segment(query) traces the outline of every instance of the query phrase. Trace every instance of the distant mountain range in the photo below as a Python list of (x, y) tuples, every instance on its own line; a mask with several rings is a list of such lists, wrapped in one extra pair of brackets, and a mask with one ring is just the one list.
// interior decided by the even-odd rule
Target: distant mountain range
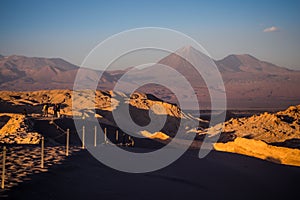
[[(300, 104), (300, 71), (296, 71), (277, 66), (273, 64), (260, 60), (250, 55), (245, 54), (243, 55), (230, 55), (221, 60), (214, 61), (216, 65), (221, 73), (225, 85), (228, 104), (228, 108), (233, 109), (281, 109), (293, 105)], [(16, 91), (31, 90), (54, 89), (72, 89), (75, 77), (79, 67), (61, 59), (57, 58), (36, 58), (12, 55), (14, 56), (0, 56), (0, 90), (9, 90)], [(176, 54), (182, 55), (192, 61), (194, 65), (201, 65), (201, 59), (204, 55), (192, 47), (184, 47), (176, 52), (168, 55), (157, 63), (169, 66), (185, 76), (195, 90), (199, 100), (201, 109), (208, 109), (210, 104), (209, 94), (204, 81), (197, 73), (190, 63)], [(166, 88), (155, 84), (148, 84), (139, 89), (142, 92), (150, 93), (164, 100), (172, 103), (176, 103), (176, 98), (173, 93)], [(114, 71), (105, 71), (98, 86), (99, 89), (112, 89), (117, 81), (127, 71), (123, 70), (118, 70)], [(142, 79), (152, 79), (156, 76), (162, 78), (166, 75), (152, 67), (141, 69), (135, 69), (131, 74), (132, 77), (138, 77)], [(99, 71), (91, 70), (84, 70), (84, 76), (86, 81), (93, 80), (99, 75)], [(122, 80), (122, 85), (127, 86), (131, 86), (136, 83), (128, 75), (127, 79)], [(168, 77), (168, 81), (175, 84), (178, 77)], [(184, 100), (188, 101), (190, 97), (186, 96)], [(185, 90), (178, 85), (178, 89)]]

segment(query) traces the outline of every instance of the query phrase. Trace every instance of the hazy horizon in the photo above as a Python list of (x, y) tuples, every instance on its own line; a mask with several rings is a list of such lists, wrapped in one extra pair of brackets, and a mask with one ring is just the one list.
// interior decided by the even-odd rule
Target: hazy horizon
[[(144, 65), (141, 63), (147, 63), (151, 65), (151, 62), (156, 63), (168, 56), (172, 54), (174, 52), (167, 52), (151, 49), (146, 49), (142, 51), (134, 51), (129, 53), (124, 56), (122, 56), (112, 63), (109, 68), (108, 71), (113, 70), (125, 70), (132, 67), (136, 67), (140, 68), (142, 67), (138, 65)], [(101, 70), (102, 66), (98, 65), (94, 67), (85, 66), (81, 66), (81, 62), (80, 64), (76, 64), (72, 62), (61, 57), (45, 57), (29, 56), (17, 54), (7, 55), (0, 54), (0, 56), (7, 57), (13, 56), (17, 56), (29, 58), (35, 58), (56, 59), (62, 59), (70, 63), (79, 67), (83, 67), (88, 68), (95, 70)], [(254, 55), (248, 54), (230, 54), (226, 56), (219, 59), (216, 59), (212, 58), (213, 60), (217, 62), (222, 60), (230, 56), (248, 55), (252, 56)], [(141, 60), (135, 59), (139, 57), (139, 56), (143, 56), (143, 60)], [(267, 60), (261, 60), (259, 61), (268, 62), (274, 64)], [(293, 70), (300, 71), (300, 67), (299, 69), (291, 69)], [(155, 58), (157, 58), (158, 59), (154, 62)], [(284, 68), (288, 68), (289, 69), (288, 67), (283, 66)], [(186, 47), (181, 47), (184, 48)]]

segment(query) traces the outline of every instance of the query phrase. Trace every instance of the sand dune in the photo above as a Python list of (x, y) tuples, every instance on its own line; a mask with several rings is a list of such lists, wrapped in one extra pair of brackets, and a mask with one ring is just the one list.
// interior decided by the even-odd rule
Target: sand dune
[(38, 200), (43, 199), (47, 200), (54, 199), (58, 200), (67, 199), (143, 199), (151, 200), (156, 199), (258, 199), (283, 199), (292, 196), (298, 195), (298, 182), (300, 175), (300, 168), (284, 165), (280, 165), (249, 157), (233, 154), (223, 152), (213, 151), (204, 159), (198, 159), (198, 150), (186, 152), (182, 157), (166, 168), (157, 171), (144, 174), (132, 174), (117, 171), (106, 166), (98, 161), (86, 151), (80, 151), (64, 161), (61, 165), (51, 168), (46, 173), (38, 173), (30, 176), (31, 180), (18, 183), (18, 186), (6, 191), (0, 195), (9, 199), (25, 199)]
[(214, 149), (220, 151), (231, 152), (259, 158), (265, 160), (281, 164), (300, 166), (300, 150), (298, 149), (294, 149), (282, 147), (278, 147), (266, 144), (265, 142), (251, 139), (241, 138), (237, 137), (234, 141), (225, 143), (215, 143), (214, 145)]

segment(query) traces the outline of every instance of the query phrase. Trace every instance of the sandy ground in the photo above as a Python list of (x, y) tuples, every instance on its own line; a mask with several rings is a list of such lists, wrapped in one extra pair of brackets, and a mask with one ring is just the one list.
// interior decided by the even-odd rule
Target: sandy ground
[[(45, 167), (41, 168), (41, 147), (38, 145), (21, 145), (17, 146), (6, 146), (5, 173), (5, 190), (9, 190), (18, 186), (22, 182), (27, 180), (31, 180), (30, 175), (45, 172), (47, 172), (52, 166), (61, 164), (64, 159), (66, 159), (65, 152), (65, 146), (49, 146), (44, 148), (44, 166)], [(75, 147), (70, 147), (69, 150), (69, 155), (79, 150), (79, 148)], [(2, 176), (2, 166), (3, 156), (2, 152), (3, 148), (1, 146), (1, 167), (0, 171)]]
[(213, 151), (208, 156), (203, 159), (198, 159), (196, 150), (191, 150), (187, 152), (179, 159), (171, 165), (165, 168), (155, 172), (143, 174), (132, 174), (120, 172), (107, 167), (102, 164), (92, 157), (86, 150), (82, 150), (69, 157), (60, 164), (50, 168), (46, 172), (34, 174), (28, 176), (29, 180), (25, 180), (16, 187), (1, 193), (3, 199), (74, 199), (152, 199), (202, 199), (277, 199), (290, 197), (298, 194), (300, 175), (300, 168), (276, 164), (245, 156), (227, 153)]
[[(46, 199), (115, 199), (197, 199), (278, 199), (298, 195), (300, 181), (300, 167), (296, 167), (277, 164), (246, 156), (223, 152), (212, 151), (205, 159), (198, 159), (198, 150), (190, 150), (170, 166), (155, 172), (143, 174), (132, 174), (116, 171), (102, 164), (96, 160), (85, 150), (80, 150), (80, 141), (74, 130), (74, 124), (71, 118), (66, 118), (55, 120), (40, 118), (43, 96), (44, 92), (35, 92), (30, 94), (10, 95), (5, 94), (1, 101), (0, 112), (6, 112), (21, 113), (25, 106), (29, 114), (36, 117), (34, 126), (34, 130), (45, 137), (46, 145), (45, 154), (45, 169), (40, 168), (40, 145), (14, 146), (8, 147), (6, 189), (0, 191), (0, 199)], [(65, 144), (65, 135), (58, 127), (64, 130), (70, 127), (71, 156), (65, 157), (65, 148), (61, 145)], [(157, 147), (156, 143), (147, 140), (143, 141), (137, 140), (133, 150), (138, 152), (141, 147), (149, 146)], [(65, 94), (52, 91), (46, 96), (53, 103), (52, 98), (56, 99), (56, 103), (65, 100)], [(108, 137), (115, 132), (116, 127), (102, 121), (102, 125), (108, 129)], [(101, 110), (100, 114), (105, 119), (109, 119), (109, 112)], [(134, 99), (134, 105), (140, 107), (144, 106)], [(69, 108), (67, 105), (62, 112), (66, 114)], [(91, 129), (86, 128), (86, 133), (93, 133)], [(103, 107), (106, 101), (102, 100), (101, 106)], [(99, 137), (99, 144), (104, 139)], [(137, 116), (141, 113), (136, 110)], [(170, 107), (170, 112), (175, 108)], [(156, 134), (161, 137), (166, 135)], [(99, 98), (106, 96), (101, 94)], [(67, 104), (70, 99), (66, 99)]]
[(237, 137), (234, 141), (225, 143), (215, 143), (214, 146), (214, 150), (229, 152), (243, 154), (245, 155), (254, 157), (269, 161), (283, 164), (296, 166), (300, 167), (300, 150), (298, 149), (288, 148), (282, 147), (278, 147), (266, 144), (265, 142), (251, 139), (241, 138)]

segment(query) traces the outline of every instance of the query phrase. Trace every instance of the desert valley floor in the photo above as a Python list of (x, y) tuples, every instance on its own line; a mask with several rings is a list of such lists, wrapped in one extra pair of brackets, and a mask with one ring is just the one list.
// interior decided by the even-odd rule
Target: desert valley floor
[[(102, 128), (106, 128), (108, 132), (108, 137), (112, 143), (117, 142), (114, 136), (117, 127), (110, 114), (111, 110), (117, 108), (122, 99), (132, 107), (132, 116), (139, 119), (138, 123), (145, 123), (150, 106), (157, 105), (164, 107), (164, 112), (160, 109), (153, 109), (154, 114), (161, 114), (169, 116), (166, 125), (159, 133), (140, 132), (146, 139), (135, 139), (134, 147), (120, 147), (125, 150), (139, 152), (149, 152), (162, 147), (170, 141), (179, 117), (185, 125), (190, 121), (197, 121), (201, 129), (191, 129), (187, 131), (196, 133), (195, 141), (190, 148), (184, 155), (169, 166), (154, 172), (135, 174), (120, 172), (104, 165), (97, 160), (85, 149), (81, 149), (81, 141), (74, 129), (74, 124), (71, 114), (71, 98), (72, 92), (67, 90), (53, 90), (49, 91), (23, 92), (1, 92), (1, 148), (5, 145), (7, 149), (5, 188), (0, 191), (1, 198), (8, 199), (144, 199), (159, 199), (164, 198), (181, 199), (186, 198), (251, 199), (263, 197), (277, 199), (297, 195), (300, 177), (299, 158), (299, 106), (291, 106), (287, 110), (271, 113), (263, 113), (249, 117), (235, 118), (230, 119), (223, 124), (223, 133), (208, 156), (202, 159), (198, 157), (199, 148), (205, 135), (213, 134), (214, 127), (208, 128), (207, 121), (181, 112), (176, 106), (144, 94), (136, 93), (132, 96), (127, 98), (125, 94), (112, 93), (108, 91), (96, 91), (95, 96), (95, 104), (99, 111), (95, 116), (100, 123)], [(61, 118), (53, 118), (51, 111), (49, 117), (42, 117), (41, 109), (45, 102), (59, 103), (64, 101)], [(70, 155), (65, 157), (65, 132), (66, 128), (70, 128)], [(44, 168), (40, 168), (41, 148), (41, 137), (45, 137)], [(88, 122), (92, 113), (87, 109), (77, 115), (84, 118)], [(112, 147), (103, 143), (103, 137), (98, 137), (98, 150)], [(82, 102), (90, 97), (83, 93)], [(27, 108), (27, 118), (21, 113)], [(178, 144), (185, 140), (178, 139)]]
[(48, 171), (37, 174), (29, 175), (27, 180), (18, 184), (18, 185), (10, 190), (1, 193), (1, 198), (14, 199), (121, 199), (160, 199), (164, 198), (181, 199), (185, 198), (190, 199), (217, 199), (259, 199), (263, 198), (274, 199), (282, 199), (297, 195), (300, 175), (300, 168), (296, 167), (280, 165), (245, 156), (227, 153), (213, 151), (205, 158), (200, 160), (197, 155), (198, 151), (188, 151), (178, 160), (171, 165), (158, 171), (144, 174), (130, 174), (117, 171), (105, 166), (92, 157), (85, 149), (75, 153), (60, 164), (50, 167)]

